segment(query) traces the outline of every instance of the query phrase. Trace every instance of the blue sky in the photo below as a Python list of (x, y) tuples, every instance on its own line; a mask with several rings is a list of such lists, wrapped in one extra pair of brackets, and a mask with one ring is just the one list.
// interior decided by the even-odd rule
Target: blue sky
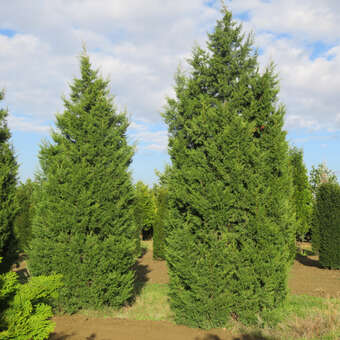
[[(100, 69), (103, 76), (111, 79), (111, 89), (119, 109), (127, 110), (131, 123), (128, 134), (130, 142), (137, 145), (133, 164), (131, 168), (134, 179), (151, 184), (157, 180), (153, 169), (162, 170), (169, 159), (167, 152), (167, 131), (160, 114), (165, 104), (165, 97), (173, 95), (173, 77), (178, 65), (186, 66), (186, 58), (190, 57), (192, 48), (196, 44), (204, 46), (207, 32), (211, 31), (220, 15), (219, 10), (220, 1), (190, 0), (103, 0), (99, 2), (88, 0), (63, 0), (46, 2), (42, 0), (13, 0), (3, 5), (0, 14), (0, 88), (6, 89), (6, 98), (0, 105), (9, 109), (9, 123), (12, 133), (12, 139), (20, 166), (20, 178), (24, 180), (33, 176), (38, 167), (38, 150), (42, 140), (48, 138), (56, 112), (63, 112), (61, 96), (68, 94), (68, 85), (79, 71), (78, 56), (85, 41), (93, 64)], [(340, 3), (332, 0), (278, 0), (272, 1), (254, 0), (224, 1), (232, 11), (235, 19), (242, 23), (245, 32), (253, 31), (255, 35), (255, 45), (260, 53), (259, 62), (262, 69), (272, 61), (276, 64), (281, 86), (280, 99), (286, 106), (285, 126), (290, 143), (303, 148), (307, 167), (324, 162), (340, 176), (339, 142), (340, 138), (340, 54)]]

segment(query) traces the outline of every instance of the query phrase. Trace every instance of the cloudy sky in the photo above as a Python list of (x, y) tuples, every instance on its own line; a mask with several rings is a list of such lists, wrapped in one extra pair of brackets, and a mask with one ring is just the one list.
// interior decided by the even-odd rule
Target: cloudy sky
[[(93, 64), (100, 69), (104, 77), (109, 77), (117, 105), (122, 109), (126, 108), (130, 118), (129, 138), (132, 143), (137, 142), (137, 151), (132, 168), (134, 180), (140, 179), (150, 184), (156, 180), (154, 169), (162, 170), (168, 161), (167, 148), (167, 131), (160, 114), (166, 97), (173, 95), (173, 76), (179, 64), (185, 65), (195, 43), (204, 46), (207, 32), (211, 31), (220, 15), (220, 0), (77, 0), (12, 0), (2, 3), (0, 15), (0, 88), (6, 89), (6, 98), (0, 105), (9, 109), (9, 124), (13, 135), (12, 139), (20, 165), (20, 176), (22, 180), (33, 176), (38, 166), (38, 153), (41, 140), (48, 138), (50, 130), (53, 126), (55, 113), (63, 111), (61, 96), (68, 94), (68, 84), (78, 75), (81, 46), (85, 43)], [(235, 19), (243, 24), (244, 32), (255, 32), (255, 44), (260, 53), (259, 63), (263, 66), (274, 60), (281, 82), (280, 100), (287, 106), (286, 127), (290, 143), (304, 149), (305, 161), (308, 168), (324, 161), (340, 176), (340, 2), (336, 0), (225, 0), (226, 4), (232, 11)]]

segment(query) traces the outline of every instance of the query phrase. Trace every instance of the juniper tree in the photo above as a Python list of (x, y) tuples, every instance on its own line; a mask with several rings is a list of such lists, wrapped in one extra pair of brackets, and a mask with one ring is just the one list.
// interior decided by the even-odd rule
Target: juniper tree
[(190, 61), (191, 69), (189, 75), (179, 71), (176, 76), (175, 99), (168, 99), (168, 104), (164, 117), (169, 129), (169, 150), (172, 166), (168, 181), (169, 197), (169, 220), (166, 256), (170, 273), (169, 298), (177, 322), (205, 328), (223, 326), (230, 316), (248, 322), (256, 321), (256, 314), (264, 315), (283, 303), (287, 294), (287, 272), (294, 253), (294, 233), (290, 201), (291, 195), (291, 180), (288, 167), (288, 146), (283, 128), (284, 107), (278, 104), (278, 84), (276, 75), (271, 65), (260, 73), (255, 50), (252, 46), (252, 37), (243, 35), (240, 26), (233, 21), (231, 13), (224, 7), (223, 16), (209, 36), (207, 51), (197, 46)]
[[(13, 221), (15, 217), (16, 211), (15, 195), (17, 178), (17, 170), (18, 168), (13, 149), (9, 140), (11, 136), (7, 123), (7, 117), (8, 113), (7, 110), (0, 108), (0, 256), (4, 257), (4, 262), (8, 261), (8, 257), (13, 250), (10, 246), (13, 242)], [(0, 90), (0, 102), (4, 97), (4, 92)]]
[(313, 198), (311, 188), (308, 179), (307, 169), (306, 168), (303, 161), (303, 150), (292, 146), (289, 150), (289, 161), (292, 173), (293, 181), (293, 204), (295, 212), (296, 230), (296, 235), (298, 239), (304, 239), (305, 235), (309, 230), (311, 226), (311, 221), (313, 205)]
[(127, 144), (126, 132), (128, 125), (126, 114), (117, 112), (113, 99), (109, 92), (109, 82), (103, 79), (91, 66), (88, 56), (84, 52), (80, 59), (81, 75), (70, 86), (71, 91), (69, 99), (64, 99), (65, 111), (55, 117), (57, 129), (52, 133), (53, 142), (43, 144), (40, 151), (41, 173), (39, 177), (39, 188), (36, 192), (36, 200), (35, 217), (33, 221), (33, 239), (30, 246), (29, 257), (29, 266), (33, 275), (47, 275), (54, 272), (63, 275), (64, 288), (61, 290), (59, 303), (64, 310), (72, 312), (85, 307), (95, 308), (107, 305), (118, 307), (124, 304), (133, 294), (136, 233), (133, 212), (134, 193), (130, 174), (128, 170), (133, 154), (133, 148)]

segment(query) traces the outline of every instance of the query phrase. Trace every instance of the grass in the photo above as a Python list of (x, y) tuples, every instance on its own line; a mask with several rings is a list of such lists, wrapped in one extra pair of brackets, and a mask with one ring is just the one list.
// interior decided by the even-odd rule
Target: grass
[[(318, 339), (327, 340), (331, 340), (340, 339), (340, 298), (318, 297), (303, 295), (289, 295), (284, 305), (273, 311), (267, 313), (263, 313), (262, 318), (258, 318), (257, 325), (248, 327), (234, 320), (230, 320), (226, 326), (226, 328), (236, 335), (243, 334), (256, 334), (258, 338), (277, 340), (281, 339), (308, 340), (314, 340)], [(121, 318), (135, 320), (151, 320), (175, 322), (168, 301), (168, 284), (153, 284), (147, 283), (141, 290), (140, 294), (131, 306), (127, 306), (117, 311), (108, 308), (100, 311), (83, 311), (82, 314), (93, 317), (100, 317)], [(148, 241), (142, 241), (142, 247), (147, 251), (152, 251), (152, 242)], [(304, 253), (310, 249), (303, 249)]]
[(323, 298), (304, 295), (289, 295), (285, 305), (270, 313), (270, 318), (266, 321), (259, 319), (257, 327), (246, 327), (234, 321), (230, 323), (228, 328), (232, 329), (235, 333), (242, 332), (253, 332), (269, 339), (279, 339), (310, 340), (314, 339), (331, 340), (340, 339), (340, 300), (333, 298)]
[(146, 284), (142, 289), (140, 295), (136, 299), (133, 305), (125, 307), (117, 311), (110, 308), (104, 309), (100, 311), (83, 311), (82, 314), (93, 317), (103, 317), (120, 318), (136, 320), (144, 320), (167, 321), (172, 321), (173, 319), (169, 304), (168, 303), (168, 284)]
[[(225, 327), (236, 334), (256, 334), (267, 339), (279, 339), (310, 340), (314, 339), (331, 340), (340, 339), (340, 300), (333, 298), (325, 298), (302, 295), (289, 295), (287, 301), (282, 307), (270, 312), (265, 321), (259, 318), (257, 326), (247, 327), (235, 321), (230, 321)], [(167, 296), (168, 290), (168, 284), (146, 284), (132, 306), (128, 306), (116, 311), (108, 308), (100, 311), (83, 311), (82, 314), (91, 317), (100, 317), (121, 318), (135, 320), (150, 320), (174, 322), (172, 313), (170, 309)]]

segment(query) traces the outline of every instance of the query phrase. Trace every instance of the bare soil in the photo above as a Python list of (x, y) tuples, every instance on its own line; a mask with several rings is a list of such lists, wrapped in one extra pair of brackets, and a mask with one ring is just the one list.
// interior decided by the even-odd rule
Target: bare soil
[(307, 295), (325, 297), (329, 296), (332, 297), (340, 297), (340, 270), (335, 270), (323, 269), (319, 264), (317, 256), (303, 256), (298, 254), (292, 268), (291, 269), (289, 277), (288, 285), (292, 294), (300, 295), (304, 294)]
[[(175, 325), (169, 322), (159, 321), (141, 321), (107, 318), (91, 318), (80, 315), (72, 316), (59, 316), (54, 318), (56, 325), (55, 333), (50, 337), (50, 340), (144, 340), (253, 340), (266, 339), (261, 336), (254, 334), (233, 335), (229, 331), (221, 329), (206, 331)], [(296, 260), (290, 272), (289, 279), (289, 286), (291, 294), (302, 294), (325, 297), (327, 296), (340, 297), (340, 271), (323, 269), (320, 267), (316, 256), (307, 256), (297, 255)], [(152, 251), (148, 250), (138, 262), (136, 269), (138, 280), (151, 283), (168, 283), (168, 278), (167, 267), (165, 261), (155, 261), (152, 257)]]
[(137, 282), (148, 283), (154, 283), (165, 284), (169, 282), (168, 271), (166, 261), (159, 261), (153, 259), (153, 252), (149, 248), (145, 253), (138, 261), (136, 267)]
[(221, 329), (206, 331), (173, 324), (169, 322), (128, 320), (120, 319), (100, 319), (88, 318), (78, 315), (71, 317), (57, 317), (53, 319), (57, 324), (55, 332), (50, 338), (50, 340), (142, 340), (259, 340), (264, 338), (255, 334), (233, 335), (229, 332)]
[[(288, 286), (292, 295), (307, 295), (325, 297), (328, 295), (331, 297), (340, 297), (340, 270), (333, 270), (323, 269), (319, 264), (317, 256), (304, 256), (298, 254), (289, 274)], [(151, 251), (147, 251), (145, 255), (140, 259), (137, 268), (138, 281), (145, 281), (152, 283), (168, 283), (169, 280), (167, 266), (165, 261), (157, 261), (153, 260)]]

